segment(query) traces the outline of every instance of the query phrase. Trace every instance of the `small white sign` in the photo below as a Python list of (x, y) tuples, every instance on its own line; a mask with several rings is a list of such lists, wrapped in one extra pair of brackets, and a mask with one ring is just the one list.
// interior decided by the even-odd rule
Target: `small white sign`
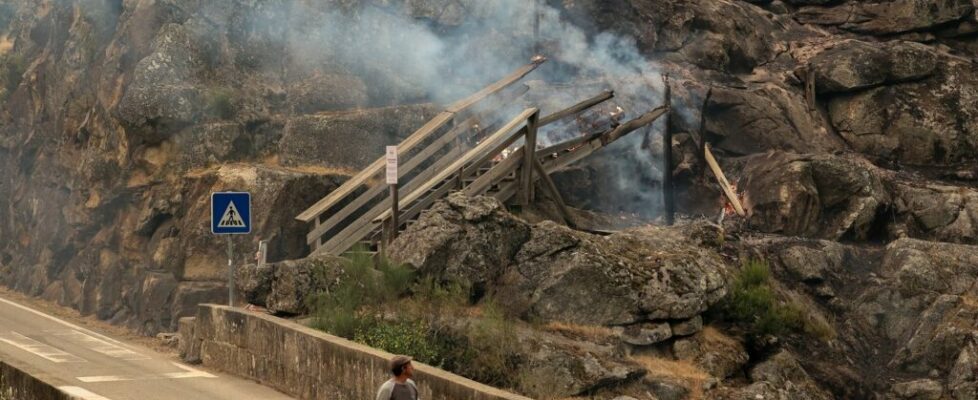
[(398, 151), (397, 146), (386, 146), (386, 180), (387, 184), (398, 184)]

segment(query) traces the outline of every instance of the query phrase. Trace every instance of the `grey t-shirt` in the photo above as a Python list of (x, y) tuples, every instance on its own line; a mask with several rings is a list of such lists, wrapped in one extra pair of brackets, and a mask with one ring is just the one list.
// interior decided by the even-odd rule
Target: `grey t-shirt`
[(415, 382), (409, 379), (404, 383), (397, 383), (393, 378), (383, 384), (378, 392), (376, 400), (419, 400), (417, 388)]

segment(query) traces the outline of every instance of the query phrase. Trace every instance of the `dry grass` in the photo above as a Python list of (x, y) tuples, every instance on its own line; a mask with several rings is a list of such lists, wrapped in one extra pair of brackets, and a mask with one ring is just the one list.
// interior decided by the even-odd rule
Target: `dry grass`
[(978, 298), (967, 294), (961, 296), (962, 303), (966, 306), (970, 308), (978, 308)]
[(710, 378), (709, 374), (697, 366), (688, 361), (682, 360), (671, 360), (647, 356), (636, 356), (631, 359), (636, 362), (648, 371), (649, 376), (654, 377), (659, 377), (672, 378), (683, 383), (689, 390), (689, 400), (700, 400), (704, 398), (704, 394), (703, 387), (706, 380)]
[(543, 326), (543, 329), (552, 332), (563, 334), (594, 341), (601, 341), (606, 339), (615, 335), (614, 331), (607, 327), (590, 325), (579, 325), (571, 323), (559, 322), (551, 322)]
[(262, 165), (269, 167), (288, 170), (294, 172), (314, 174), (325, 175), (331, 175), (352, 176), (360, 171), (350, 168), (345, 168), (329, 167), (318, 165), (282, 166), (280, 156), (276, 154), (268, 156), (261, 160)]
[(721, 332), (713, 326), (705, 326), (702, 332), (703, 338), (706, 342), (720, 344), (726, 347), (736, 347), (741, 344), (735, 339)]
[(311, 174), (326, 175), (330, 175), (351, 176), (355, 175), (358, 171), (348, 168), (340, 168), (312, 165), (303, 165), (301, 166), (280, 167), (286, 170), (294, 172)]
[(9, 37), (3, 34), (0, 38), (0, 56), (1, 56), (12, 50), (14, 45), (13, 41), (9, 39)]

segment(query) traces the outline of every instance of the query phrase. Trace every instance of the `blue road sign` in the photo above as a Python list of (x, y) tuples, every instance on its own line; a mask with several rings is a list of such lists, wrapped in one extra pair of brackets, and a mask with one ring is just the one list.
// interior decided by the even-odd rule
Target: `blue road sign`
[(251, 200), (250, 193), (236, 192), (218, 192), (212, 194), (211, 221), (211, 227), (212, 233), (221, 235), (234, 234), (247, 234), (251, 233), (251, 215), (250, 210)]

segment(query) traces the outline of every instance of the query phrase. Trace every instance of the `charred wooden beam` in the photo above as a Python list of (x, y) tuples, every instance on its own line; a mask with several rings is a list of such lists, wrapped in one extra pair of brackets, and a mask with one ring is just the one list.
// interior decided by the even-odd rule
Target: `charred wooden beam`
[(533, 174), (534, 170), (533, 165), (536, 161), (536, 149), (538, 126), (539, 121), (538, 114), (532, 114), (527, 121), (525, 138), (524, 143), (524, 159), (521, 174), (521, 204), (524, 206), (529, 206), (534, 198)]
[(663, 80), (665, 88), (664, 96), (665, 106), (670, 110), (665, 116), (664, 132), (662, 136), (663, 156), (662, 180), (665, 224), (669, 226), (674, 225), (675, 211), (673, 177), (673, 171), (672, 167), (673, 163), (672, 144), (673, 139), (672, 132), (670, 128), (671, 106), (671, 88), (668, 75), (663, 75)]
[(629, 121), (619, 126), (601, 137), (602, 146), (605, 146), (638, 129), (650, 124), (668, 112), (670, 107), (666, 106), (661, 106), (635, 119)]
[(613, 98), (616, 94), (612, 91), (606, 91), (596, 96), (581, 102), (569, 108), (544, 117), (539, 122), (539, 126), (545, 126), (561, 120), (567, 118), (575, 116), (593, 107)]
[(534, 159), (534, 167), (540, 177), (544, 182), (544, 186), (548, 191), (558, 208), (558, 210), (567, 226), (577, 229), (576, 224), (555, 184), (538, 159)]

